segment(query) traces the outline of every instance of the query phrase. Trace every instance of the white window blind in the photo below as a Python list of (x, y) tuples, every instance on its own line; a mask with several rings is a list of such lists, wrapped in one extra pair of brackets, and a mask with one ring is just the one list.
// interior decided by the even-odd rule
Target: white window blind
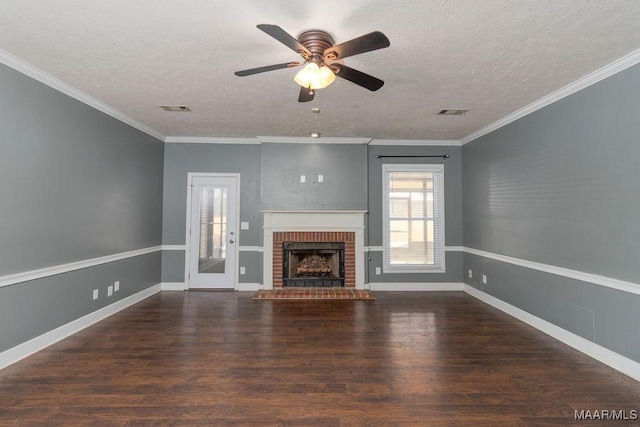
[(444, 242), (444, 195), (443, 184), (444, 170), (443, 165), (383, 165), (384, 213), (384, 272), (441, 272), (445, 271)]

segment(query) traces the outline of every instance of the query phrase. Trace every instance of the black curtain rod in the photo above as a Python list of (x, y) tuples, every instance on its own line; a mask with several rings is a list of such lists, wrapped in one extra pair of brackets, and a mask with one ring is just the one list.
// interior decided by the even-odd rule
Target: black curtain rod
[(444, 155), (378, 155), (375, 157), (379, 159), (386, 158), (440, 158), (445, 159), (450, 158), (450, 157), (449, 153)]

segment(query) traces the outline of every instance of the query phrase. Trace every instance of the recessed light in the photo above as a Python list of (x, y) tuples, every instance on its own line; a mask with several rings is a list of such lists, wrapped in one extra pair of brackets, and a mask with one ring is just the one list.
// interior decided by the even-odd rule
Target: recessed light
[(189, 112), (192, 110), (186, 106), (182, 105), (161, 105), (158, 107), (165, 111), (172, 112)]
[(321, 134), (317, 132), (313, 132), (309, 135), (313, 138), (318, 138), (320, 135)]
[(436, 114), (439, 115), (463, 115), (469, 111), (470, 110), (462, 109), (442, 109)]

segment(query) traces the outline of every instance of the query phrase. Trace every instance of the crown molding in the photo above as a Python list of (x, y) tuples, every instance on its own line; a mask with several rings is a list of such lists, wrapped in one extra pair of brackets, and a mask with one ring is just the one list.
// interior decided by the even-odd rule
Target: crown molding
[(466, 144), (536, 111), (592, 85), (626, 69), (640, 63), (640, 48), (607, 65), (583, 77), (568, 85), (563, 87), (524, 107), (481, 129), (461, 139), (460, 141), (462, 145)]
[(408, 140), (386, 139), (372, 139), (369, 145), (384, 146), (462, 146), (461, 142), (458, 140)]
[(296, 143), (337, 144), (365, 144), (381, 146), (461, 146), (460, 140), (405, 140), (385, 139), (328, 137), (324, 138), (298, 137), (258, 136), (254, 138), (220, 137), (201, 137), (179, 136), (167, 136), (164, 140), (165, 143), (183, 143), (206, 144), (250, 144), (273, 143)]
[(233, 137), (229, 138), (221, 137), (200, 137), (178, 136), (167, 136), (164, 140), (165, 143), (179, 143), (202, 144), (260, 144), (260, 141), (256, 138), (237, 138)]
[(421, 146), (462, 146), (521, 118), (635, 65), (640, 63), (640, 48), (564, 87), (559, 89), (483, 128), (466, 136), (459, 140), (406, 140), (342, 137), (322, 137), (318, 138), (304, 137), (293, 137), (259, 136), (251, 138), (198, 137), (166, 136), (152, 128), (134, 119), (30, 64), (1, 49), (0, 50), (0, 63), (16, 70), (42, 83), (161, 141), (169, 143), (250, 144), (271, 143), (305, 143), (328, 144), (410, 145)]
[(165, 137), (162, 133), (133, 119), (121, 112), (98, 100), (60, 80), (28, 63), (16, 57), (5, 51), (0, 49), (0, 62), (15, 70), (32, 78), (87, 105), (112, 117), (126, 124), (159, 140), (164, 142)]
[(267, 136), (257, 136), (257, 139), (262, 143), (303, 143), (326, 144), (369, 144), (372, 138), (336, 137), (321, 137), (317, 138), (307, 137), (289, 137)]

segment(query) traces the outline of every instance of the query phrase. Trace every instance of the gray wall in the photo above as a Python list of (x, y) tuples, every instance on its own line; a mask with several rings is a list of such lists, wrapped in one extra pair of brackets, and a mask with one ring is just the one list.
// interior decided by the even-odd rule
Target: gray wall
[[(450, 155), (445, 164), (446, 244), (450, 246), (462, 246), (461, 147), (371, 146), (360, 144), (324, 144), (264, 143), (259, 145), (207, 144), (165, 144), (164, 202), (163, 219), (163, 245), (183, 245), (185, 241), (187, 172), (241, 173), (241, 221), (250, 221), (250, 231), (241, 231), (240, 246), (262, 246), (262, 210), (354, 210), (369, 211), (365, 245), (382, 246), (382, 162), (374, 157), (378, 154), (407, 155)], [(375, 275), (375, 267), (382, 265), (381, 252), (371, 252), (367, 258), (366, 273), (370, 281), (383, 282), (462, 282), (462, 252), (446, 252), (447, 270), (446, 274), (391, 274)], [(184, 282), (184, 251), (163, 251), (162, 282)], [(239, 266), (245, 266), (246, 274), (240, 276), (240, 283), (262, 283), (262, 253), (245, 251), (240, 253)], [(393, 163), (442, 163), (441, 159), (406, 159), (393, 159)], [(300, 183), (300, 175), (305, 175), (306, 183)], [(324, 183), (317, 182), (320, 174), (324, 176)]]
[[(16, 346), (113, 303), (159, 283), (161, 263), (159, 251), (106, 264), (0, 288), (0, 352)], [(120, 290), (108, 298), (107, 287), (113, 285), (116, 280), (120, 281)], [(96, 301), (92, 299), (93, 289), (99, 289), (99, 297)]]
[[(23, 272), (159, 245), (161, 240), (163, 146), (161, 142), (121, 122), (5, 66), (0, 64), (0, 201), (0, 276)], [(83, 270), (0, 288), (0, 352), (160, 281), (160, 254), (152, 254)], [(121, 280), (121, 291), (106, 299), (106, 286), (117, 280)], [(100, 288), (101, 298), (93, 302), (91, 295), (94, 288)]]
[(194, 172), (209, 173), (241, 173), (240, 206), (240, 221), (249, 222), (250, 230), (241, 230), (239, 242), (241, 246), (248, 246), (259, 245), (262, 234), (262, 227), (260, 209), (260, 146), (249, 144), (240, 145), (236, 144), (195, 144), (165, 143), (163, 218), (163, 234), (162, 241), (164, 245), (184, 245), (186, 236), (186, 225), (188, 173)]
[[(445, 200), (445, 246), (462, 246), (463, 239), (462, 218), (462, 151), (460, 147), (432, 146), (383, 146), (373, 145), (368, 147), (368, 201), (369, 211), (367, 233), (369, 246), (383, 246), (383, 231), (382, 164), (444, 164), (445, 184), (444, 194)], [(391, 274), (383, 272), (380, 276), (375, 274), (376, 267), (382, 267), (383, 263), (382, 252), (376, 251), (369, 254), (367, 271), (369, 282), (458, 282), (462, 282), (462, 252), (447, 251), (445, 260), (447, 273), (401, 274), (395, 273)], [(427, 155), (439, 156), (447, 154), (451, 157), (445, 160), (438, 158), (389, 158), (377, 159), (378, 155), (412, 156)]]
[[(637, 262), (640, 257), (640, 143), (640, 84), (640, 66), (635, 66), (499, 129), (463, 147), (463, 188), (464, 246), (522, 259), (638, 283)], [(640, 296), (531, 270), (523, 269), (465, 254), (465, 271), (474, 268), (474, 278), (467, 283), (477, 287), (483, 270), (491, 269), (485, 291), (529, 312), (640, 362), (640, 334), (639, 329)]]
[[(262, 183), (261, 188), (262, 210), (367, 210), (367, 169), (366, 156), (367, 146), (362, 144), (289, 144), (267, 143), (262, 145)], [(300, 175), (305, 175), (306, 183), (300, 183)], [(323, 175), (323, 183), (318, 182), (318, 175)]]
[[(240, 173), (240, 222), (249, 222), (249, 230), (240, 230), (238, 242), (240, 246), (260, 246), (262, 237), (262, 219), (260, 211), (260, 191), (261, 157), (260, 144), (197, 144), (165, 143), (163, 216), (163, 245), (186, 245), (186, 224), (188, 172), (213, 173)], [(184, 262), (184, 251), (163, 251), (162, 282), (184, 282), (185, 267)], [(238, 267), (245, 266), (247, 274), (239, 276), (241, 283), (256, 283), (256, 277), (261, 276), (261, 269), (253, 265), (244, 265), (244, 254), (240, 255)]]

